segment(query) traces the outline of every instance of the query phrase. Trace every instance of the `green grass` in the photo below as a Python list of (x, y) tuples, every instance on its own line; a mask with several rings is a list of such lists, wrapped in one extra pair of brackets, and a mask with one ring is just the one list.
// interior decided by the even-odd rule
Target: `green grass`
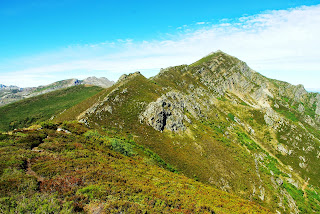
[[(278, 142), (286, 146), (288, 150), (292, 150), (296, 152), (290, 155), (283, 155), (279, 153), (277, 156), (283, 163), (292, 166), (295, 171), (299, 173), (302, 178), (310, 178), (309, 184), (319, 187), (320, 184), (319, 175), (320, 170), (319, 159), (315, 158), (318, 154), (316, 149), (312, 149), (311, 151), (304, 149), (299, 150), (295, 150), (295, 146), (293, 146), (293, 143), (302, 148), (306, 148), (307, 145), (316, 148), (320, 145), (317, 139), (309, 137), (306, 133), (304, 129), (298, 126), (293, 130), (291, 126), (283, 125), (276, 135)], [(309, 133), (314, 134), (315, 137), (319, 137), (319, 131), (309, 125), (305, 126)], [(308, 162), (306, 168), (301, 168), (298, 164), (302, 162), (299, 158), (300, 156), (304, 157)], [(300, 136), (301, 140), (294, 142), (295, 140), (290, 139), (294, 139), (293, 136)]]
[(205, 57), (204, 57), (201, 59), (191, 64), (190, 66), (193, 67), (201, 65), (204, 63), (208, 62), (215, 56), (217, 56), (217, 53), (213, 54), (211, 54)]
[(311, 189), (306, 190), (306, 194), (300, 189), (298, 189), (290, 183), (285, 182), (284, 181), (283, 186), (297, 203), (296, 203), (301, 213), (319, 213), (320, 211), (320, 203), (319, 190), (309, 190)]
[(229, 119), (232, 119), (230, 120), (235, 121), (234, 117), (235, 119), (235, 117), (232, 113), (228, 113), (228, 115), (227, 115)]
[(62, 80), (57, 82), (56, 82), (47, 86), (45, 86), (41, 88), (39, 88), (35, 91), (33, 92), (37, 93), (35, 92), (40, 92), (48, 89), (56, 87), (60, 87), (64, 85), (70, 81), (71, 80)]
[(0, 108), (0, 131), (7, 131), (12, 130), (16, 128), (20, 128), (25, 127), (37, 122), (46, 120), (64, 110), (69, 108), (86, 99), (94, 95), (103, 89), (99, 87), (74, 86), (69, 88), (55, 91), (45, 94), (23, 100), (4, 106)]
[(248, 104), (242, 101), (241, 100), (240, 104), (246, 106), (248, 106)]
[(239, 132), (237, 133), (240, 144), (247, 147), (248, 149), (253, 151), (257, 151), (261, 150), (260, 146), (253, 141), (249, 136), (242, 132)]
[[(90, 213), (98, 209), (106, 213), (238, 213), (269, 213), (269, 211), (261, 206), (243, 199), (188, 178), (183, 175), (171, 172), (160, 167), (151, 160), (158, 157), (153, 151), (143, 150), (132, 141), (125, 138), (117, 138), (118, 144), (131, 143), (134, 154), (128, 156), (113, 146), (114, 136), (104, 136), (93, 130), (89, 130), (80, 124), (67, 122), (63, 125), (70, 130), (82, 130), (82, 134), (76, 133), (67, 134), (50, 129), (16, 131), (2, 139), (3, 144), (0, 144), (0, 208), (2, 212), (9, 213)], [(43, 140), (37, 147), (41, 152), (30, 151), (28, 139), (30, 135), (37, 136)], [(33, 174), (28, 174), (31, 170)]]
[(306, 114), (312, 117), (313, 118), (315, 118), (315, 114), (316, 116), (315, 112), (316, 108), (316, 104), (314, 103), (310, 108), (308, 105), (304, 105), (305, 109), (305, 114)]
[(289, 102), (289, 98), (287, 97), (281, 97), (282, 99), (283, 100), (288, 103)]
[(292, 110), (282, 106), (278, 107), (280, 108), (274, 108), (274, 110), (283, 115), (290, 120), (294, 122), (295, 122), (299, 121), (298, 116), (297, 118), (296, 112), (295, 112)]

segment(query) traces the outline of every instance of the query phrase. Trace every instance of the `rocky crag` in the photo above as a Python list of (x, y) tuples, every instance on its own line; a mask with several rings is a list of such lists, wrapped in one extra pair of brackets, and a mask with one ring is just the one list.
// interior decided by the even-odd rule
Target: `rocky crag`
[(103, 88), (107, 88), (113, 85), (114, 83), (115, 82), (111, 81), (104, 77), (99, 78), (92, 76), (87, 78), (82, 81), (81, 80), (81, 84), (85, 84), (99, 86)]

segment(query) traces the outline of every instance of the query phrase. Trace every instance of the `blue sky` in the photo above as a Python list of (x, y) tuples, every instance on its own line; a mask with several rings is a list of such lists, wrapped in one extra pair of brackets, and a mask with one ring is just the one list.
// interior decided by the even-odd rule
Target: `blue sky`
[(18, 85), (22, 87), (42, 85), (66, 78), (84, 78), (88, 76), (104, 76), (115, 81), (122, 74), (139, 70), (147, 77), (153, 76), (163, 67), (181, 64), (189, 64), (211, 52), (220, 49), (247, 62), (251, 68), (269, 77), (288, 81), (293, 84), (304, 84), (306, 88), (320, 88), (320, 41), (320, 1), (307, 0), (303, 1), (293, 0), (271, 1), (233, 1), (229, 0), (221, 1), (158, 1), (84, 0), (30, 0), (26, 1), (10, 0), (0, 0), (0, 83)]

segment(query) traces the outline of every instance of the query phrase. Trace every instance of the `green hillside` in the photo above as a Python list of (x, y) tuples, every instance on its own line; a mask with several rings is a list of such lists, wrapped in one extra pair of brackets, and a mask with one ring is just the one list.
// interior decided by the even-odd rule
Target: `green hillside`
[(86, 87), (81, 85), (55, 91), (49, 93), (26, 99), (1, 107), (0, 108), (0, 130), (5, 131), (12, 130), (18, 128), (26, 127), (36, 122), (42, 121), (46, 120), (59, 113), (77, 104), (103, 90), (102, 88), (94, 86), (92, 87)]
[[(122, 76), (115, 85), (104, 90), (92, 88), (92, 93), (71, 93), (78, 101), (62, 108), (62, 104), (71, 102), (70, 93), (62, 98), (53, 94), (50, 100), (57, 100), (49, 105), (42, 97), (38, 97), (38, 102), (47, 109), (60, 108), (55, 113), (45, 110), (47, 117), (36, 114), (42, 110), (35, 105), (28, 105), (28, 110), (32, 109), (32, 118), (40, 118), (44, 120), (56, 115), (51, 121), (72, 132), (72, 134), (63, 134), (48, 130), (38, 131), (51, 133), (48, 138), (30, 137), (31, 131), (23, 142), (33, 147), (40, 144), (40, 153), (30, 152), (42, 157), (29, 156), (33, 172), (28, 171), (36, 178), (50, 178), (49, 186), (39, 187), (40, 191), (56, 193), (45, 197), (55, 197), (62, 203), (71, 203), (73, 211), (95, 212), (101, 210), (112, 212), (147, 210), (152, 213), (158, 213), (162, 208), (167, 212), (189, 213), (206, 212), (226, 213), (239, 212), (255, 212), (253, 207), (239, 210), (238, 202), (226, 201), (220, 206), (214, 203), (215, 199), (203, 206), (202, 202), (211, 200), (209, 195), (216, 196), (214, 192), (207, 193), (195, 190), (202, 187), (222, 191), (264, 207), (275, 213), (320, 213), (320, 102), (320, 94), (307, 92), (302, 85), (295, 86), (288, 83), (267, 78), (249, 68), (245, 62), (219, 51), (209, 55), (190, 65), (183, 65), (162, 69), (157, 76), (147, 79), (138, 72)], [(83, 190), (79, 187), (83, 183), (68, 185), (69, 180), (76, 181), (80, 177), (70, 177), (75, 171), (86, 178), (87, 184)], [(19, 105), (19, 111), (15, 111), (16, 118), (9, 114), (5, 119), (15, 125), (23, 105)], [(182, 191), (180, 187), (184, 182), (196, 187), (194, 191)], [(17, 143), (22, 135), (19, 131), (8, 138), (17, 138)], [(56, 184), (53, 179), (62, 175), (68, 176)], [(12, 156), (4, 162), (8, 165), (17, 158)], [(44, 126), (55, 130), (57, 126), (50, 123)], [(104, 173), (105, 169), (115, 173), (110, 177)], [(87, 90), (91, 89), (74, 87), (67, 90)], [(115, 156), (115, 150), (127, 156)], [(27, 117), (31, 112), (25, 112), (20, 114)], [(73, 120), (81, 122), (81, 124), (67, 122)], [(11, 145), (9, 141), (5, 140), (4, 145)], [(121, 183), (114, 184), (112, 178)], [(164, 171), (158, 172), (159, 166)], [(150, 202), (155, 196), (157, 200)], [(128, 181), (135, 178), (133, 183)], [(177, 179), (184, 179), (181, 183)], [(99, 134), (91, 129), (98, 130)]]
[(320, 95), (306, 92), (302, 86), (294, 86), (284, 82), (269, 79), (253, 71), (243, 62), (220, 51), (212, 54), (191, 65), (182, 65), (161, 70), (158, 75), (148, 80), (139, 73), (131, 74), (120, 80), (111, 88), (103, 92), (90, 104), (86, 101), (77, 105), (72, 109), (79, 109), (84, 105), (90, 107), (77, 112), (70, 109), (61, 114), (58, 121), (74, 119), (80, 120), (89, 126), (97, 128), (102, 132), (122, 136), (130, 133), (137, 144), (155, 151), (161, 158), (187, 176), (220, 189), (261, 204), (274, 212), (289, 213), (311, 213), (320, 211), (319, 190), (320, 185), (318, 177), (320, 176), (319, 144), (320, 116)]
[(111, 135), (105, 136), (74, 122), (68, 123), (64, 122), (60, 127), (72, 133), (56, 132), (56, 124), (48, 123), (40, 130), (17, 130), (10, 135), (2, 134), (0, 140), (0, 213), (69, 213), (73, 212), (100, 213), (270, 213), (267, 209), (248, 201), (188, 178), (181, 174), (168, 171), (165, 162), (156, 154), (142, 146), (135, 143), (132, 139), (115, 137)]

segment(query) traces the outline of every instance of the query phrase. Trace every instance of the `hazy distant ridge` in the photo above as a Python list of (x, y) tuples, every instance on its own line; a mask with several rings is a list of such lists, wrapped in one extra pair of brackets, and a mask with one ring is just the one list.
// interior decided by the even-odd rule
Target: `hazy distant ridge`
[(104, 77), (99, 78), (92, 76), (94, 77), (89, 77), (83, 80), (74, 79), (70, 79), (58, 81), (51, 84), (42, 86), (34, 87), (30, 87), (22, 88), (18, 86), (8, 86), (1, 84), (0, 85), (0, 106), (2, 106), (22, 99), (31, 97), (46, 93), (60, 89), (69, 87), (82, 84), (100, 86), (98, 87), (107, 88), (113, 85), (114, 83), (115, 82), (111, 81)]

